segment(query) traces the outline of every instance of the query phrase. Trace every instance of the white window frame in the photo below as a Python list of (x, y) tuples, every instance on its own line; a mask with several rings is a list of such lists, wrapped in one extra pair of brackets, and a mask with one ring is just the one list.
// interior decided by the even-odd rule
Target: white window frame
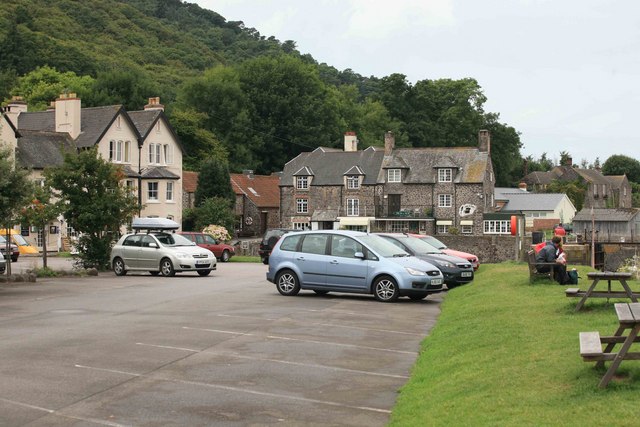
[(359, 216), (359, 199), (355, 198), (347, 198), (346, 203), (347, 201), (347, 216)]
[(308, 199), (304, 198), (297, 198), (296, 201), (296, 213), (301, 214), (308, 213)]
[(159, 182), (157, 181), (151, 181), (147, 182), (147, 200), (150, 201), (158, 201), (159, 199)]
[(174, 182), (170, 181), (169, 180), (166, 184), (166, 201), (174, 201)]
[(149, 164), (156, 165), (162, 164), (161, 163), (161, 144), (151, 143), (149, 146)]
[(360, 187), (360, 181), (359, 176), (347, 176), (347, 189), (359, 189)]
[(296, 189), (299, 190), (308, 190), (309, 186), (309, 177), (307, 176), (296, 176)]
[(441, 225), (436, 225), (436, 234), (448, 234), (449, 228), (451, 226), (447, 225), (445, 225), (439, 224)]
[(132, 141), (128, 140), (124, 142), (124, 152), (123, 161), (126, 163), (130, 163), (131, 161), (131, 142)]
[(402, 182), (402, 176), (401, 169), (388, 169), (387, 174), (387, 182), (392, 183), (398, 183)]
[(461, 228), (461, 233), (464, 234), (473, 234), (473, 225), (462, 225)]
[(483, 226), (484, 234), (511, 234), (511, 224), (510, 220), (483, 220)]
[(453, 173), (451, 168), (441, 168), (439, 169), (438, 170), (438, 182), (452, 182), (452, 177)]
[(445, 208), (453, 207), (452, 206), (452, 195), (450, 194), (439, 194), (438, 197), (438, 207)]
[(163, 145), (164, 156), (164, 160), (167, 165), (173, 164), (173, 149), (172, 145), (168, 144)]
[(305, 230), (310, 229), (310, 226), (308, 222), (294, 222), (296, 221), (292, 222), (292, 228), (296, 230)]

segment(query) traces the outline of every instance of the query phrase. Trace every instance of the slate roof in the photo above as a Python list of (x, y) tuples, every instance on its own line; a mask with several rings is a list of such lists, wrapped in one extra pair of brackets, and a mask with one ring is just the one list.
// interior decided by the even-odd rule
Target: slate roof
[(139, 133), (143, 138), (146, 137), (152, 128), (156, 121), (160, 116), (162, 112), (161, 110), (142, 110), (138, 111), (134, 111), (128, 112), (132, 122)]
[(610, 184), (609, 179), (602, 174), (601, 171), (594, 169), (575, 169), (576, 172), (587, 181), (596, 184)]
[[(593, 214), (595, 221), (606, 222), (627, 222), (633, 219), (640, 211), (640, 209), (634, 208), (614, 208), (610, 209), (604, 208), (593, 208)], [(592, 221), (591, 208), (584, 208), (574, 216), (573, 221)]]
[(609, 175), (605, 177), (609, 180), (609, 181), (612, 187), (612, 188), (619, 189), (621, 188), (624, 182), (626, 175)]
[(253, 204), (260, 208), (275, 207), (280, 207), (280, 192), (279, 188), (280, 178), (278, 175), (254, 175), (248, 176), (244, 174), (230, 174), (231, 185), (235, 193), (245, 195), (251, 200)]
[[(84, 108), (81, 109), (81, 132), (75, 141), (77, 148), (84, 148), (93, 147), (104, 134), (109, 126), (123, 109), (121, 105)], [(22, 133), (23, 130), (55, 132), (55, 111), (50, 110), (42, 112), (27, 112), (19, 114), (18, 125), (18, 130)]]
[[(520, 191), (519, 193), (515, 192), (507, 193), (503, 192), (502, 194), (501, 200), (508, 200), (501, 210), (501, 212), (508, 211), (553, 211), (562, 201), (567, 196), (562, 193), (527, 193)], [(498, 198), (496, 193), (496, 199)]]
[(510, 194), (529, 194), (527, 191), (516, 188), (499, 187), (495, 187), (494, 190), (494, 198), (497, 200), (506, 200)]
[[(458, 168), (458, 172), (454, 177), (453, 183), (483, 183), (490, 159), (488, 153), (479, 151), (477, 147), (438, 147), (436, 148), (400, 148), (393, 151), (391, 156), (385, 156), (382, 168), (387, 168), (395, 163), (396, 159), (400, 158), (408, 167), (407, 175), (403, 179), (403, 183), (413, 183), (420, 184), (437, 182), (437, 167)], [(385, 182), (385, 171), (381, 170), (378, 182)]]
[(67, 133), (45, 132), (41, 132), (25, 130), (21, 130), (16, 151), (16, 159), (23, 167), (35, 169), (43, 169), (48, 166), (56, 166), (63, 164), (65, 152), (74, 152), (76, 148), (73, 141)]
[(143, 169), (141, 174), (143, 179), (180, 179), (180, 176), (177, 175), (170, 171), (165, 167), (149, 167)]
[(535, 185), (547, 185), (551, 183), (557, 177), (553, 175), (555, 174), (548, 172), (537, 171), (529, 173), (521, 180), (528, 184)]
[(293, 186), (293, 176), (304, 167), (310, 168), (314, 172), (314, 177), (311, 183), (312, 186), (339, 185), (344, 185), (344, 173), (357, 165), (364, 174), (363, 185), (376, 184), (385, 152), (381, 148), (370, 147), (362, 151), (345, 152), (337, 149), (318, 148), (311, 152), (302, 153), (287, 163), (284, 168), (280, 182), (280, 186)]

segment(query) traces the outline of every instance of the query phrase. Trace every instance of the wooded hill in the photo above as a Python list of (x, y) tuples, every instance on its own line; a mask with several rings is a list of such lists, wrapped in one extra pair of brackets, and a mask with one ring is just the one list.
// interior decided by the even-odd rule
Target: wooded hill
[(123, 104), (128, 109), (140, 109), (148, 97), (160, 96), (187, 151), (185, 167), (197, 170), (202, 160), (208, 157), (229, 161), (230, 170), (253, 169), (260, 173), (275, 171), (300, 152), (323, 146), (341, 147), (344, 131), (357, 131), (361, 146), (382, 145), (385, 130), (394, 130), (398, 146), (476, 146), (478, 129), (487, 128), (492, 132), (492, 156), (498, 185), (513, 185), (521, 175), (521, 145), (517, 130), (499, 121), (499, 114), (484, 111), (485, 96), (480, 85), (472, 78), (456, 80), (422, 80), (411, 84), (401, 73), (379, 78), (362, 76), (351, 70), (339, 71), (327, 64), (319, 64), (309, 55), (302, 55), (296, 50), (295, 41), (280, 41), (193, 4), (172, 0), (51, 0), (15, 0), (0, 7), (0, 96), (5, 99), (12, 95), (24, 96), (32, 109), (43, 108), (63, 90), (78, 92), (85, 106)]

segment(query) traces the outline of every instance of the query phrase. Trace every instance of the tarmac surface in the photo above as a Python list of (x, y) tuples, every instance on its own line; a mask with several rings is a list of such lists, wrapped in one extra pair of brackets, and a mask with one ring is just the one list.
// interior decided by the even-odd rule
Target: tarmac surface
[[(323, 297), (305, 290), (295, 297), (282, 297), (265, 278), (267, 265), (248, 263), (218, 263), (218, 270), (204, 278), (191, 273), (169, 278), (135, 275), (117, 277), (109, 271), (96, 277), (40, 279), (35, 283), (0, 284), (0, 426), (183, 426), (312, 425), (385, 426), (401, 387), (405, 384), (420, 349), (420, 344), (437, 320), (442, 293), (417, 302), (404, 298), (393, 304), (378, 303), (369, 295), (329, 294)], [(71, 265), (70, 259), (51, 257), (50, 267)], [(14, 267), (27, 268), (39, 261), (21, 257)]]

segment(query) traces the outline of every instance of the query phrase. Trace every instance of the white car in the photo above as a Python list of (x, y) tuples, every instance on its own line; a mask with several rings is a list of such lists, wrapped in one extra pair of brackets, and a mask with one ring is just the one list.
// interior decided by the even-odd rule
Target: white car
[[(125, 275), (129, 271), (148, 271), (153, 275), (161, 274), (166, 277), (174, 276), (176, 272), (194, 271), (203, 276), (209, 275), (211, 271), (216, 269), (216, 258), (212, 251), (200, 247), (186, 238), (170, 231), (178, 228), (178, 224), (172, 221), (155, 218), (149, 219), (143, 218), (134, 220), (133, 227), (136, 232), (122, 236), (111, 251), (111, 263), (114, 273), (119, 276)], [(147, 220), (162, 220), (160, 221), (149, 221)]]

